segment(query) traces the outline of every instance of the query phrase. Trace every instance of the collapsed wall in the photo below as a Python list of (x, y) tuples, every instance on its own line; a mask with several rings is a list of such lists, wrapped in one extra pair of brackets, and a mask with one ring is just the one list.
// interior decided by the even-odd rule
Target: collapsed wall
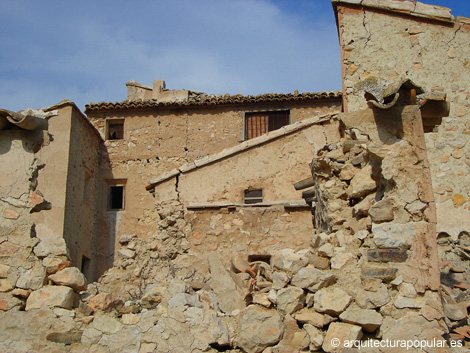
[[(159, 218), (154, 235), (147, 240), (131, 235), (123, 235), (118, 239), (121, 245), (115, 265), (96, 283), (85, 286), (83, 275), (63, 261), (48, 269), (41, 265), (40, 283), (30, 291), (19, 291), (20, 287), (5, 289), (7, 298), (16, 298), (12, 305), (4, 307), (0, 320), (3, 328), (0, 345), (5, 351), (128, 352), (248, 352), (337, 351), (347, 344), (345, 340), (379, 341), (416, 340), (439, 341), (442, 347), (426, 348), (426, 352), (444, 352), (449, 344), (464, 346), (461, 341), (446, 341), (448, 331), (461, 327), (467, 318), (467, 302), (453, 303), (441, 296), (435, 236), (435, 212), (419, 105), (406, 103), (411, 85), (398, 86), (399, 97), (393, 106), (382, 109), (376, 107), (356, 112), (330, 116), (328, 126), (337, 129), (329, 138), (315, 139), (315, 155), (312, 165), (314, 188), (303, 193), (314, 208), (318, 234), (311, 235), (309, 246), (294, 243), (263, 253), (264, 257), (249, 258), (250, 253), (234, 247), (227, 269), (228, 252), (206, 252), (199, 268), (191, 265), (192, 245), (189, 240), (194, 220), (183, 202), (185, 195), (157, 208)], [(26, 247), (28, 261), (41, 261)], [(325, 122), (318, 118), (312, 129), (322, 129)], [(292, 239), (295, 235), (286, 229), (285, 236)], [(212, 219), (216, 229), (220, 219)], [(337, 338), (342, 346), (334, 347)], [(301, 124), (285, 129), (297, 129)]]

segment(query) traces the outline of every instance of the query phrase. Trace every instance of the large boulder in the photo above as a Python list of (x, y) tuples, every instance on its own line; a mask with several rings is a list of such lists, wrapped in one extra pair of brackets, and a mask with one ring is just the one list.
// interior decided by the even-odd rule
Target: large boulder
[(361, 327), (345, 323), (340, 323), (332, 322), (329, 327), (326, 335), (324, 338), (322, 348), (325, 352), (339, 352), (344, 350), (345, 346), (345, 341), (351, 341), (360, 340), (362, 337), (362, 332)]
[(294, 286), (307, 289), (314, 292), (324, 287), (326, 287), (336, 282), (336, 276), (333, 274), (327, 273), (317, 269), (311, 265), (309, 265), (301, 269), (294, 275), (291, 282)]
[(211, 278), (208, 284), (217, 296), (219, 303), (219, 308), (226, 313), (230, 313), (235, 310), (239, 310), (245, 308), (245, 303), (243, 297), (239, 292), (239, 289), (235, 282), (228, 271), (225, 268), (216, 253), (212, 252), (208, 257), (210, 273), (211, 273)]
[(46, 286), (31, 293), (28, 298), (26, 304), (26, 311), (33, 309), (38, 309), (44, 306), (57, 307), (61, 307), (66, 309), (70, 309), (73, 307), (74, 297), (74, 291), (70, 287), (62, 286)]
[(46, 271), (44, 267), (39, 263), (35, 263), (32, 268), (25, 270), (20, 268), (20, 275), (16, 283), (16, 287), (23, 289), (27, 289), (36, 290), (42, 287), (46, 282)]
[(350, 307), (340, 315), (340, 318), (343, 322), (360, 325), (364, 331), (369, 332), (374, 332), (382, 323), (383, 319), (381, 314), (374, 310), (368, 309), (363, 309), (355, 307), (354, 308)]
[(49, 276), (49, 280), (50, 280), (55, 284), (62, 285), (70, 287), (76, 291), (82, 291), (86, 290), (87, 286), (87, 282), (85, 276), (81, 273), (79, 269), (75, 267), (69, 267), (58, 271), (54, 274)]
[(251, 305), (241, 311), (239, 318), (239, 327), (240, 331), (239, 335), (238, 344), (245, 352), (252, 353), (262, 352), (264, 348), (279, 342), (284, 332), (284, 328), (281, 317), (276, 311), (264, 309), (253, 305)]
[(87, 305), (93, 312), (102, 311), (110, 311), (114, 309), (120, 309), (124, 304), (122, 300), (113, 296), (112, 294), (106, 293), (99, 293), (90, 299)]
[(148, 286), (147, 286), (142, 297), (142, 302), (145, 306), (147, 308), (151, 308), (157, 306), (161, 302), (166, 289), (156, 284), (152, 284)]
[(304, 306), (305, 301), (305, 297), (303, 289), (296, 287), (291, 286), (281, 289), (277, 294), (277, 299), (276, 297), (278, 311), (282, 313), (283, 315), (292, 313), (300, 309)]
[(372, 166), (368, 165), (355, 174), (351, 181), (350, 185), (348, 189), (348, 194), (349, 198), (358, 198), (367, 195), (376, 190), (377, 186), (376, 182), (371, 178), (372, 170)]
[(300, 254), (296, 253), (291, 249), (282, 249), (279, 253), (272, 257), (271, 262), (272, 266), (277, 269), (287, 272), (292, 273), (297, 273), (301, 268), (305, 267), (308, 263), (308, 258)]

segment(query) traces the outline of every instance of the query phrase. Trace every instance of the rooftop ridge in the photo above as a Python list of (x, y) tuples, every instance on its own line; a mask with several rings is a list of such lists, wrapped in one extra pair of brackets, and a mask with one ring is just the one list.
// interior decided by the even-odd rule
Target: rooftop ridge
[(92, 102), (85, 106), (85, 112), (103, 110), (113, 110), (136, 109), (146, 108), (194, 106), (225, 105), (247, 103), (254, 103), (292, 101), (304, 101), (328, 99), (342, 99), (342, 91), (307, 92), (301, 93), (295, 92), (293, 93), (271, 93), (256, 95), (243, 95), (239, 94), (233, 95), (226, 94), (212, 95), (199, 93), (192, 95), (186, 100), (181, 100), (169, 102), (162, 102), (155, 99), (125, 100), (118, 102), (100, 102), (96, 103)]

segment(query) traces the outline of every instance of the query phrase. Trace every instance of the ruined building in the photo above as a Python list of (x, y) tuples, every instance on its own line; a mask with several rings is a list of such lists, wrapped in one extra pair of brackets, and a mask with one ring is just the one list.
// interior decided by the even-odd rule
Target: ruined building
[[(348, 340), (373, 345), (360, 351), (381, 352), (413, 351), (438, 352), (466, 352), (469, 346), (470, 269), (470, 199), (468, 186), (470, 117), (470, 18), (454, 17), (447, 8), (410, 1), (333, 0), (341, 51), (343, 92), (216, 96), (188, 90), (168, 90), (163, 80), (155, 80), (152, 87), (128, 81), (128, 100), (116, 103), (89, 103), (84, 114), (69, 100), (38, 111), (13, 112), (0, 109), (0, 153), (4, 167), (0, 172), (0, 346), (4, 352), (258, 352), (359, 351), (348, 346)], [(400, 340), (421, 343), (400, 346)], [(396, 346), (379, 345), (387, 340)]]

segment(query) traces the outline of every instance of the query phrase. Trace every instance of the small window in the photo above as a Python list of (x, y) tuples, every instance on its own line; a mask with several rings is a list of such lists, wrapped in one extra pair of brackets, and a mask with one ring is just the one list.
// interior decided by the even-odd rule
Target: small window
[(114, 180), (108, 181), (109, 185), (108, 204), (108, 210), (123, 210), (125, 206), (125, 182), (121, 181)]
[(245, 139), (249, 139), (260, 136), (270, 131), (276, 130), (284, 126), (289, 124), (289, 119), (290, 111), (277, 111), (273, 112), (267, 112), (245, 113)]
[(247, 204), (252, 204), (259, 203), (263, 202), (263, 193), (262, 189), (249, 189), (244, 191), (244, 203)]
[(124, 139), (124, 120), (108, 120), (107, 123), (107, 139), (110, 140), (117, 140)]
[(84, 275), (88, 282), (91, 282), (91, 260), (87, 257), (83, 255), (82, 257), (81, 266), (81, 271)]
[(267, 255), (261, 254), (263, 255), (255, 254), (251, 254), (253, 255), (248, 255), (248, 261), (249, 263), (257, 261), (262, 262), (269, 264), (271, 263), (271, 255)]

